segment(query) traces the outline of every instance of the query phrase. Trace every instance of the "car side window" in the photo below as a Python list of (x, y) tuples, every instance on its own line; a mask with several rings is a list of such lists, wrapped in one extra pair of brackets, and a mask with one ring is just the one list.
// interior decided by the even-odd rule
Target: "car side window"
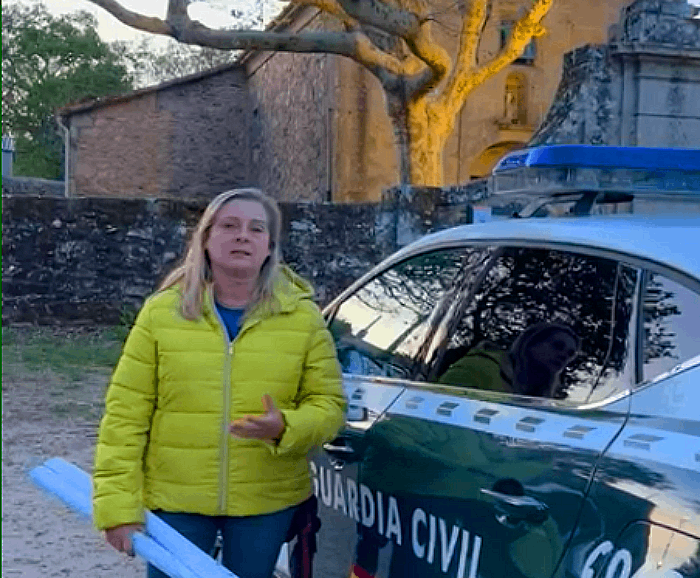
[(480, 285), (461, 297), (464, 302), (453, 308), (455, 316), (446, 322), (445, 339), (432, 361), (431, 382), (523, 395), (564, 399), (576, 403), (594, 402), (632, 386), (634, 374), (633, 357), (633, 313), (639, 271), (613, 260), (558, 250), (504, 246), (492, 259)]
[(672, 370), (679, 365), (700, 354), (700, 295), (678, 283), (651, 271), (647, 276), (644, 293), (643, 316), (643, 381), (650, 381)]
[(441, 312), (440, 304), (453, 286), (456, 277), (471, 251), (463, 249), (447, 249), (418, 255), (391, 267), (364, 285), (342, 303), (329, 324), (329, 328), (335, 339), (342, 368), (345, 373), (407, 378), (415, 375), (421, 363), (420, 356), (424, 343)]

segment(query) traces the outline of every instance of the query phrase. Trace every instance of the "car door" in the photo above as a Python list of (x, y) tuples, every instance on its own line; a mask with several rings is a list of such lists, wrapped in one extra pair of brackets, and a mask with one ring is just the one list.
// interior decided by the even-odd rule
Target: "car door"
[(423, 344), (433, 332), (438, 320), (445, 312), (441, 309), (446, 294), (452, 291), (457, 274), (464, 269), (464, 251), (448, 249), (429, 252), (404, 259), (371, 276), (327, 310), (329, 327), (335, 339), (342, 368), (348, 406), (347, 423), (340, 435), (312, 457), (311, 466), (322, 522), (318, 537), (319, 550), (314, 562), (315, 571), (319, 576), (345, 578), (349, 576), (355, 555), (358, 528), (369, 527), (384, 514), (385, 505), (381, 494), (372, 493), (358, 478), (358, 466), (363, 458), (365, 435), (402, 393), (407, 382), (422, 366)]
[[(609, 257), (582, 254), (580, 250), (496, 245), (462, 246), (464, 268), (452, 276), (454, 284), (437, 307), (414, 361), (413, 371), (397, 398), (364, 430), (361, 452), (350, 475), (365, 490), (354, 540), (342, 546), (353, 550), (353, 574), (359, 578), (374, 577), (446, 576), (464, 578), (538, 578), (563, 575), (562, 559), (568, 547), (583, 537), (577, 522), (597, 460), (622, 427), (628, 411), (627, 392), (633, 382), (634, 305), (640, 282), (637, 270)], [(561, 339), (567, 351), (573, 342), (577, 351), (563, 354), (557, 363), (568, 363), (545, 379), (531, 368), (529, 382), (538, 386), (531, 390), (519, 376), (523, 365), (516, 361), (506, 368), (508, 355), (529, 328), (548, 325), (566, 326)], [(507, 390), (504, 379), (519, 388)], [(460, 363), (462, 372), (449, 371)]]
[(597, 518), (602, 522), (597, 535), (587, 543), (580, 543), (580, 551), (571, 557), (571, 575), (601, 578), (613, 577), (678, 578), (700, 577), (700, 372), (700, 282), (691, 278), (670, 278), (667, 272), (650, 269), (645, 274), (642, 309), (638, 382), (631, 396), (630, 418), (599, 464), (589, 498), (590, 507), (583, 512), (582, 521), (590, 517)]

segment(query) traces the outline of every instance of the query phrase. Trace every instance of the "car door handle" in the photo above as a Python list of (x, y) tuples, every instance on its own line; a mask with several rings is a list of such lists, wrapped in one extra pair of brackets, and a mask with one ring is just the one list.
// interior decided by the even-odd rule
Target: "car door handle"
[(323, 446), (324, 451), (329, 455), (331, 463), (336, 470), (340, 470), (344, 467), (345, 463), (359, 461), (359, 456), (357, 452), (353, 447), (349, 439), (345, 437), (341, 436), (330, 442), (324, 443)]
[(524, 495), (517, 495), (507, 494), (484, 488), (481, 488), (480, 492), (495, 499), (498, 520), (505, 525), (512, 526), (516, 525), (520, 522), (526, 522), (534, 524), (542, 524), (548, 517), (549, 506), (530, 496)]

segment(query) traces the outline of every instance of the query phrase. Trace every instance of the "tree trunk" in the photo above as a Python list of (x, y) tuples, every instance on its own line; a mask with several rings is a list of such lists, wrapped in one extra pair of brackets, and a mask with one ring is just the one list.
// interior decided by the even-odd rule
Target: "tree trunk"
[(399, 177), (399, 185), (412, 184), (411, 149), (411, 140), (408, 121), (408, 110), (402, 94), (400, 96), (386, 92), (386, 100), (387, 112), (391, 120), (395, 141), (396, 150), (398, 155)]
[(411, 144), (410, 155), (412, 164), (411, 179), (412, 184), (441, 187), (444, 183), (443, 154), (447, 139), (444, 133), (444, 121), (431, 115), (428, 107), (423, 103), (412, 103), (408, 110), (409, 127), (411, 138)]
[(455, 115), (445, 114), (445, 110), (438, 114), (425, 97), (405, 104), (401, 98), (387, 93), (387, 108), (393, 127), (399, 163), (400, 184), (422, 185), (439, 187), (444, 185), (443, 155), (447, 140), (454, 127)]

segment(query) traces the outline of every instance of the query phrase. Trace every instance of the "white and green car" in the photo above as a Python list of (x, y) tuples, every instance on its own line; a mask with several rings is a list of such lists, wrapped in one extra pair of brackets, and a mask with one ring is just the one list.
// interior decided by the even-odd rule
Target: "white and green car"
[(494, 172), (495, 188), (532, 200), (518, 218), (458, 227), (426, 236), (396, 253), (355, 283), (326, 308), (325, 315), (337, 342), (349, 404), (346, 428), (311, 461), (321, 521), (313, 574), (325, 578), (626, 578), (700, 578), (700, 151), (562, 146), (519, 151), (503, 160)]

